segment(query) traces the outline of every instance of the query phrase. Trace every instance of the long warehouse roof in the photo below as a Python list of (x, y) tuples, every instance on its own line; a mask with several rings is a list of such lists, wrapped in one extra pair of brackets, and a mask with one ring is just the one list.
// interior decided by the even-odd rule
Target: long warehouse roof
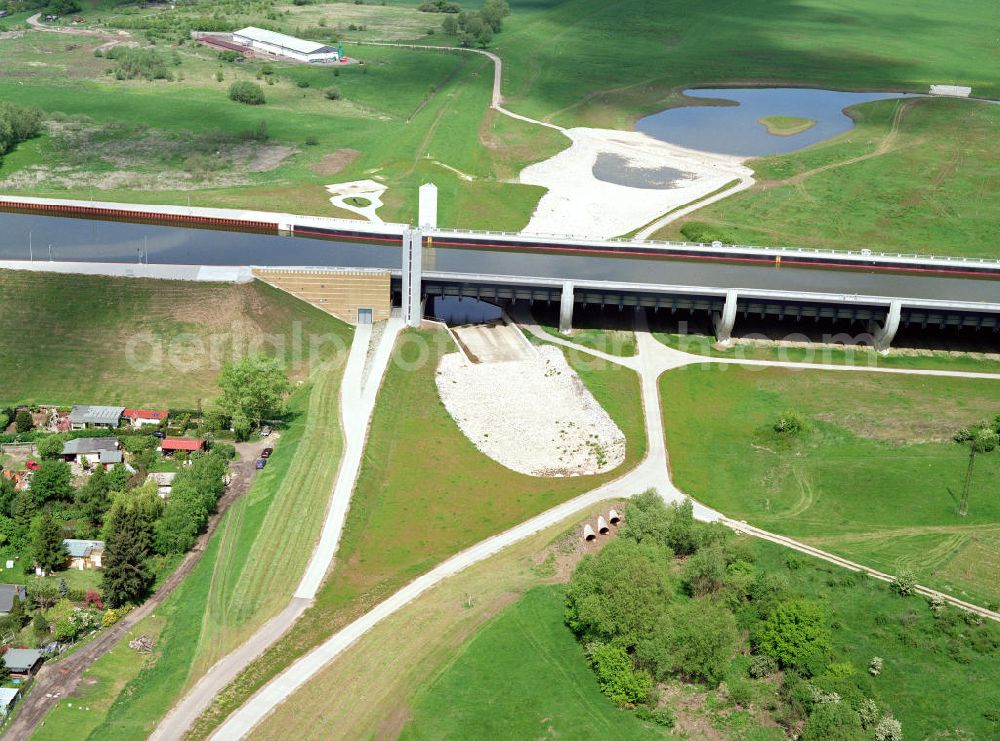
[(241, 36), (252, 40), (275, 45), (305, 54), (336, 51), (332, 47), (316, 42), (301, 39), (284, 34), (255, 27), (247, 27), (238, 31), (234, 32), (234, 36)]

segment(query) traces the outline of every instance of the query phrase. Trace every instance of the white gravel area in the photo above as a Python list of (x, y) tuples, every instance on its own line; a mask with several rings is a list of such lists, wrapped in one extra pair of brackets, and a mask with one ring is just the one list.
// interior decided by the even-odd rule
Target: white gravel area
[(625, 436), (571, 368), (558, 347), (539, 347), (538, 359), (466, 365), (459, 353), (445, 355), (438, 366), (436, 380), (442, 401), (463, 432), (480, 451), (507, 468), (534, 476), (571, 476), (599, 473), (613, 469), (623, 462), (625, 454)]
[[(573, 128), (564, 132), (573, 142), (570, 147), (547, 160), (530, 165), (520, 173), (519, 182), (547, 188), (523, 234), (579, 235), (595, 238), (609, 238), (619, 236), (644, 225), (677, 207), (703, 197), (736, 178), (751, 185), (753, 172), (743, 164), (746, 158), (690, 150), (657, 140), (642, 133), (588, 128)], [(682, 174), (675, 187), (664, 189), (632, 187), (599, 180), (592, 171), (600, 154), (618, 156), (633, 168), (654, 170), (665, 167), (676, 169)]]

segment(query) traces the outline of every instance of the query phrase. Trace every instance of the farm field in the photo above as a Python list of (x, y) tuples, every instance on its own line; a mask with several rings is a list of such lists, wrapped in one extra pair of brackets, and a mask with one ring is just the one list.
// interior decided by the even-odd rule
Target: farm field
[[(674, 481), (684, 492), (735, 519), (790, 536), (889, 573), (912, 570), (920, 582), (985, 606), (1000, 602), (994, 571), (1000, 552), (1000, 504), (993, 495), (1000, 481), (1000, 455), (978, 455), (967, 517), (957, 515), (957, 500), (967, 473), (968, 449), (951, 441), (957, 429), (1000, 414), (1000, 383), (989, 380), (883, 376), (838, 372), (697, 365), (671, 371), (661, 378), (665, 430)], [(806, 421), (806, 429), (792, 440), (777, 440), (770, 427), (789, 409)]]
[[(83, 683), (83, 695), (62, 700), (45, 718), (45, 737), (71, 739), (93, 737), (145, 738), (168, 709), (215, 661), (238, 646), (287, 603), (305, 567), (322, 522), (339, 461), (342, 442), (339, 424), (339, 367), (316, 373), (312, 385), (300, 388), (291, 401), (292, 420), (251, 490), (231, 507), (195, 569), (154, 615), (141, 622), (133, 632), (155, 635), (157, 650), (151, 659), (120, 674), (115, 671), (122, 659), (122, 648), (132, 655), (126, 641), (96, 662)], [(78, 710), (81, 703), (89, 703), (86, 710)]]
[[(656, 738), (671, 735), (618, 709), (598, 691), (597, 682), (569, 628), (564, 623), (564, 598), (562, 585), (536, 586), (470, 638), (429, 684), (413, 693), (401, 739), (458, 738), (470, 727), (491, 729), (491, 737), (524, 737), (553, 729), (562, 738), (587, 738), (608, 723), (615, 738)], [(995, 658), (990, 652), (954, 659), (941, 649), (947, 641), (945, 621), (935, 617), (921, 597), (897, 597), (886, 585), (814, 559), (790, 555), (786, 549), (765, 542), (751, 541), (755, 568), (787, 582), (791, 593), (822, 601), (831, 615), (833, 660), (860, 674), (873, 655), (883, 657), (886, 669), (874, 680), (867, 676), (854, 680), (893, 709), (906, 737), (927, 738), (941, 732), (987, 738), (997, 730), (988, 710), (997, 700)], [(723, 688), (706, 691), (674, 681), (667, 686), (681, 729), (722, 738), (782, 738), (779, 729), (758, 726), (753, 718), (777, 688), (766, 683), (753, 687), (749, 701), (735, 702)], [(745, 656), (736, 656), (726, 677), (727, 686), (747, 686)], [(921, 642), (901, 640), (903, 634), (919, 635)], [(973, 692), (953, 692), (956, 686), (975, 687)], [(998, 631), (992, 624), (987, 629), (994, 637)]]
[(1000, 228), (1000, 202), (991, 196), (1000, 172), (1000, 106), (940, 98), (902, 101), (880, 101), (850, 108), (857, 127), (831, 140), (791, 154), (751, 160), (758, 183), (750, 189), (703, 208), (657, 232), (655, 239), (685, 239), (685, 231), (701, 240), (780, 246), (791, 245), (844, 249), (865, 247), (892, 252), (952, 255), (971, 257), (996, 257)]
[[(586, 385), (627, 436), (626, 460), (617, 470), (598, 476), (541, 479), (511, 472), (480, 453), (461, 432), (440, 401), (434, 379), (438, 357), (454, 349), (446, 333), (439, 331), (404, 334), (396, 349), (397, 359), (390, 367), (382, 387), (369, 434), (366, 454), (352, 500), (333, 570), (316, 599), (316, 605), (304, 614), (292, 630), (225, 690), (195, 728), (195, 737), (206, 736), (225, 715), (296, 657), (418, 575), (457, 552), (576, 495), (586, 492), (632, 468), (646, 453), (638, 377), (629, 370), (616, 367), (589, 369), (571, 356), (567, 357)], [(400, 368), (419, 357), (423, 347), (429, 349), (429, 357), (414, 370)]]
[[(223, 364), (256, 348), (272, 358), (279, 343), (288, 351), (287, 370), (294, 382), (304, 380), (311, 370), (307, 343), (298, 363), (291, 356), (293, 337), (334, 337), (345, 349), (350, 342), (348, 325), (264, 283), (220, 284), (0, 270), (0, 345), (14, 350), (0, 354), (0, 403), (153, 405), (192, 409), (218, 395), (216, 380)], [(317, 362), (333, 360), (338, 342), (327, 342), (320, 346)], [(275, 345), (260, 341), (264, 338), (277, 338)]]

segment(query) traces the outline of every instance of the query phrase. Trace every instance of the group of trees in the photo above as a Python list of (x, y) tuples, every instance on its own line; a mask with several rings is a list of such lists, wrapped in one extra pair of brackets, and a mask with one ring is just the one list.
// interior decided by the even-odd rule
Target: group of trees
[(446, 34), (459, 37), (460, 45), (466, 47), (477, 46), (484, 49), (492, 42), (494, 35), (501, 32), (504, 19), (511, 14), (507, 0), (487, 0), (479, 11), (459, 12), (451, 10), (448, 3), (434, 3), (433, 6), (442, 8), (433, 12), (443, 12), (448, 14), (442, 22), (442, 29)]
[(32, 107), (27, 107), (4, 101), (0, 101), (0, 156), (9, 152), (19, 143), (38, 135), (41, 130), (43, 118), (41, 111)]
[(238, 440), (247, 439), (252, 429), (261, 427), (265, 420), (279, 416), (284, 412), (285, 400), (291, 389), (291, 384), (285, 372), (278, 364), (259, 357), (247, 357), (239, 361), (226, 364), (219, 377), (218, 383), (222, 392), (217, 401), (219, 411), (231, 426)]
[[(855, 738), (830, 733), (830, 728), (856, 729), (870, 737), (876, 724), (892, 718), (888, 710), (866, 697), (832, 661), (832, 634), (826, 609), (821, 604), (792, 593), (785, 577), (758, 568), (752, 544), (721, 525), (695, 522), (690, 501), (668, 507), (655, 492), (645, 492), (629, 502), (620, 534), (598, 553), (582, 558), (566, 591), (566, 622), (583, 643), (601, 689), (622, 707), (635, 707), (641, 716), (669, 725), (673, 712), (660, 706), (656, 684), (676, 679), (715, 688), (725, 680), (732, 698), (748, 694), (749, 683), (783, 669), (786, 676), (780, 693), (786, 705), (778, 719), (791, 727), (806, 723), (803, 738)], [(749, 669), (738, 670), (737, 655), (752, 652)], [(831, 710), (823, 705), (843, 704)]]

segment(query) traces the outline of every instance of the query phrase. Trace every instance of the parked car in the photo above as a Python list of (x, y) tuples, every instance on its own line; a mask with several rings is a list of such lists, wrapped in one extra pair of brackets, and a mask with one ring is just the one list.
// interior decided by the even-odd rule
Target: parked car
[(161, 431), (154, 431), (151, 435), (160, 439), (164, 439), (165, 437), (165, 433)]
[(269, 436), (272, 432), (271, 426), (265, 426), (260, 429), (260, 436), (265, 437)]
[(34, 471), (38, 470), (40, 468), (40, 464), (33, 459), (29, 459), (25, 464), (26, 469)]
[(267, 462), (267, 458), (259, 458), (256, 462), (256, 470), (262, 470), (266, 466)]
[(262, 450), (261, 455), (262, 458), (269, 458), (270, 456), (273, 452), (273, 448), (271, 447), (267, 447)]

